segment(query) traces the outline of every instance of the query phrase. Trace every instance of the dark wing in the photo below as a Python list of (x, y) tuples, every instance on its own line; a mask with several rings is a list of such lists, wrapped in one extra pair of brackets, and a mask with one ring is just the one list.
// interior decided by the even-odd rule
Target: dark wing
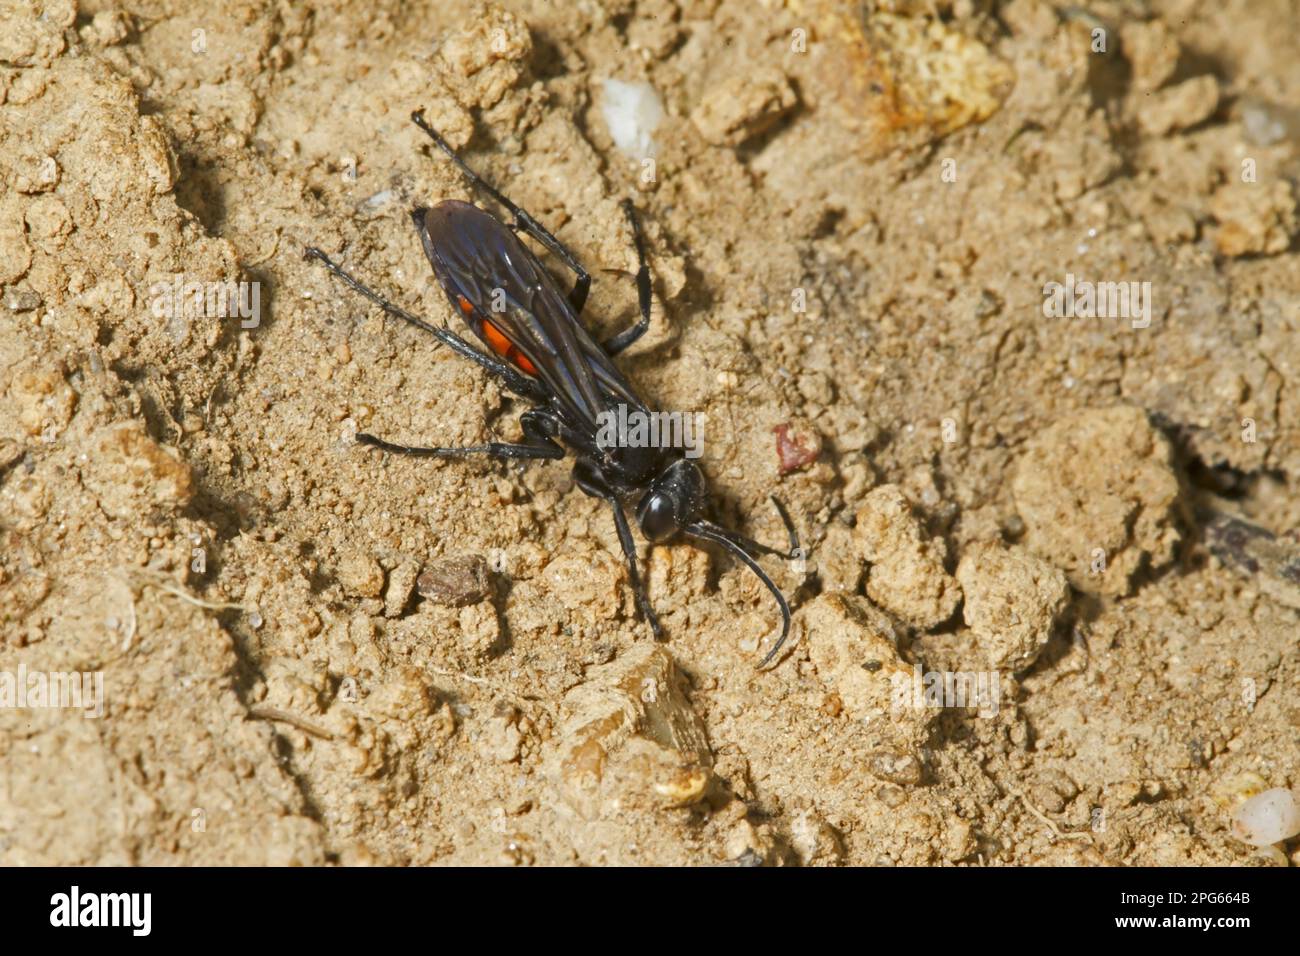
[(428, 257), (451, 302), (485, 346), (526, 374), (542, 381), (574, 420), (596, 428), (598, 414), (620, 403), (643, 410), (645, 406), (601, 347), (584, 328), (550, 272), (507, 226), (477, 206), (459, 201), (445, 201), (424, 213), (421, 237)]

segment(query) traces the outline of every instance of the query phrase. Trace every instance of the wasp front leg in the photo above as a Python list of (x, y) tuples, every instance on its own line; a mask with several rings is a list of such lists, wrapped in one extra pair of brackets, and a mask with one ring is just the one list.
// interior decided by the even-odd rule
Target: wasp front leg
[(580, 458), (573, 471), (575, 482), (582, 491), (590, 496), (604, 500), (610, 504), (618, 537), (624, 554), (630, 580), (638, 610), (650, 626), (656, 640), (663, 640), (662, 628), (651, 605), (639, 572), (635, 543), (629, 523), (624, 513), (620, 497), (605, 481), (593, 466)]

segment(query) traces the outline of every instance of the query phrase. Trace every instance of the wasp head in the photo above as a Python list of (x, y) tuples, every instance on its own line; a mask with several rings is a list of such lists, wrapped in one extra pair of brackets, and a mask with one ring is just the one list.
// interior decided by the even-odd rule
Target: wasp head
[(655, 477), (636, 507), (636, 518), (645, 537), (652, 542), (664, 541), (696, 520), (702, 510), (705, 498), (705, 484), (703, 476), (694, 462), (686, 459), (677, 459), (672, 462)]

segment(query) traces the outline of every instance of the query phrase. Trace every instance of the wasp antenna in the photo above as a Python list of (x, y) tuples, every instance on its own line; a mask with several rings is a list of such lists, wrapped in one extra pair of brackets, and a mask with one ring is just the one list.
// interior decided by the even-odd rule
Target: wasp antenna
[(797, 532), (785, 505), (773, 494), (770, 499), (776, 508), (787, 530), (790, 543), (790, 552), (788, 557), (792, 559), (799, 557), (800, 545)]
[(431, 126), (424, 116), (423, 109), (414, 111), (411, 115), (411, 121), (433, 140), (438, 147), (442, 150), (459, 166), (463, 165), (454, 150), (441, 134)]
[(782, 626), (781, 635), (771, 649), (757, 665), (760, 670), (768, 666), (775, 658), (787, 639), (791, 625), (791, 613), (787, 602), (783, 594), (750, 553), (725, 529), (706, 521), (699, 521), (683, 528), (688, 536), (709, 541), (718, 544), (745, 563), (750, 569), (771, 592), (777, 603), (782, 615)]

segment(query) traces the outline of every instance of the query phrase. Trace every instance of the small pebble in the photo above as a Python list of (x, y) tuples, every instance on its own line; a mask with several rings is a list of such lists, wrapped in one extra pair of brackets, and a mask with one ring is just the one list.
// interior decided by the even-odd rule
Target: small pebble
[(666, 114), (659, 96), (650, 84), (643, 82), (625, 82), (608, 78), (604, 83), (603, 116), (616, 147), (625, 154), (638, 159), (655, 156), (656, 150), (652, 135)]
[(1232, 827), (1233, 835), (1244, 842), (1256, 846), (1266, 846), (1282, 842), (1300, 834), (1300, 801), (1294, 791), (1282, 788), (1272, 788), (1250, 798), (1241, 804), (1234, 814)]
[(473, 554), (449, 558), (437, 562), (417, 578), (416, 587), (419, 594), (437, 604), (450, 607), (460, 607), (477, 603), (489, 593), (489, 583), (487, 562), (482, 555)]

